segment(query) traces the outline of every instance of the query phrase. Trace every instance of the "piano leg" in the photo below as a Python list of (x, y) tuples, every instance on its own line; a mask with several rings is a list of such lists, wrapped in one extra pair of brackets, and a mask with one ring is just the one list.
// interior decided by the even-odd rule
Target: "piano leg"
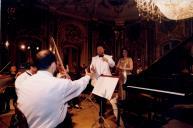
[(121, 127), (120, 126), (120, 111), (121, 111), (119, 107), (118, 108), (117, 122), (117, 128)]
[(125, 101), (123, 100), (120, 101), (120, 99), (117, 103), (117, 111), (118, 109), (117, 118), (117, 123), (116, 121), (117, 125), (117, 128), (120, 128), (121, 126), (121, 120), (122, 122), (121, 117), (121, 116), (124, 110), (125, 105)]

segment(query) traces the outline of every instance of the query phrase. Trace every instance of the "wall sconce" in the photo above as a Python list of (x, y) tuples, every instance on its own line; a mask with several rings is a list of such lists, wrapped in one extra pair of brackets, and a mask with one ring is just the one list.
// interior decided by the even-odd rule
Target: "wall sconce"
[(8, 48), (10, 44), (9, 43), (7, 40), (5, 43), (5, 47)]
[(26, 48), (29, 50), (32, 48), (29, 46)]
[(20, 47), (21, 50), (25, 50), (26, 48), (25, 44), (21, 44)]
[(52, 47), (50, 45), (49, 50), (52, 51)]
[(36, 50), (39, 50), (39, 47), (37, 45)]

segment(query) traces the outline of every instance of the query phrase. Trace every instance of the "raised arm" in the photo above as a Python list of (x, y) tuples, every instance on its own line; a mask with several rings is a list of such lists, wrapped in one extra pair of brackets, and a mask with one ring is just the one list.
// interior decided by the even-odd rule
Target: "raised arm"
[(113, 59), (112, 60), (112, 56), (105, 56), (104, 55), (103, 60), (107, 62), (111, 68), (115, 66), (115, 63)]
[(63, 91), (65, 92), (64, 96), (65, 94), (65, 102), (67, 102), (72, 99), (80, 95), (83, 90), (85, 89), (89, 82), (91, 75), (91, 73), (86, 72), (86, 75), (83, 77), (79, 79), (74, 81), (68, 80), (69, 81), (67, 85), (66, 84), (67, 88)]

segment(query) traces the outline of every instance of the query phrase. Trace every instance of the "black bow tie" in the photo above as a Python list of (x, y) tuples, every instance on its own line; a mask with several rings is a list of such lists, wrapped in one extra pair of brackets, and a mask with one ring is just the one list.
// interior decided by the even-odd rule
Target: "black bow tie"
[(104, 57), (104, 55), (99, 55), (99, 57)]

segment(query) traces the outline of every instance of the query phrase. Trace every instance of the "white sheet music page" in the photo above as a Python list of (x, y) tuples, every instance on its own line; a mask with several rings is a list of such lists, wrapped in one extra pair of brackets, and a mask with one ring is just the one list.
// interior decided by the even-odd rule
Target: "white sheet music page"
[(93, 91), (91, 92), (96, 95), (107, 99), (110, 100), (117, 84), (119, 79), (120, 78), (108, 76), (100, 76), (96, 82), (96, 86), (95, 84)]

